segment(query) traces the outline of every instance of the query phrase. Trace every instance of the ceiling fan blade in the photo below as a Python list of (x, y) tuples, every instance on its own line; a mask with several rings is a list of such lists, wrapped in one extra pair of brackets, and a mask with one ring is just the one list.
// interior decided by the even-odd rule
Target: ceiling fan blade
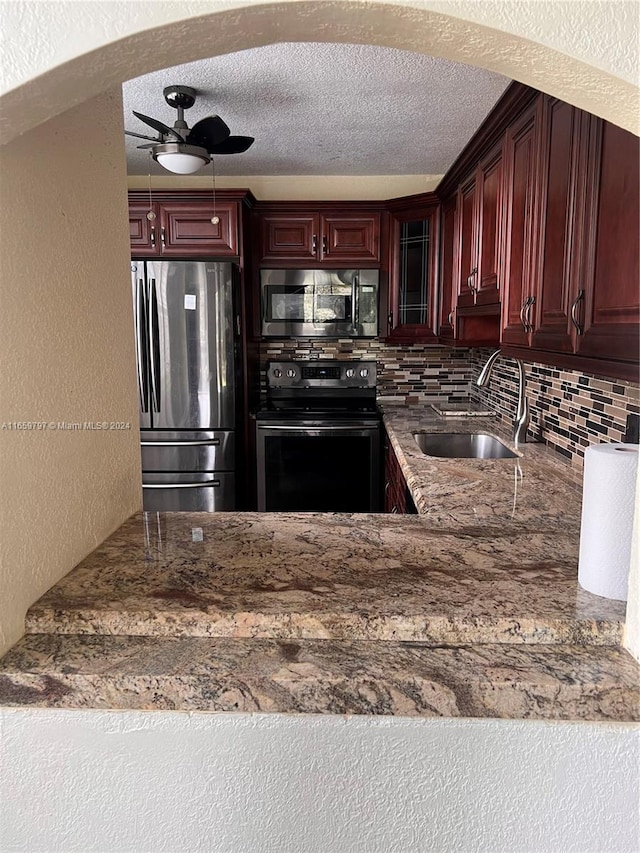
[(153, 141), (156, 143), (161, 143), (162, 139), (157, 138), (148, 136), (125, 130), (125, 135), (126, 135), (142, 139), (145, 139)]
[(224, 142), (229, 136), (230, 130), (224, 121), (218, 116), (209, 116), (197, 122), (190, 131), (186, 141), (188, 144), (197, 145), (208, 150), (217, 145)]
[(156, 147), (157, 145), (162, 144), (161, 142), (157, 141), (154, 143), (148, 143), (141, 145), (137, 146), (137, 149), (151, 149)]
[(209, 149), (209, 153), (214, 155), (219, 154), (235, 154), (245, 152), (253, 143), (255, 141), (253, 137), (243, 136), (229, 136), (225, 141)]
[(132, 112), (137, 118), (156, 130), (161, 134), (165, 136), (170, 135), (176, 138), (177, 141), (182, 142), (184, 141), (184, 137), (179, 134), (178, 132), (159, 121), (132, 110)]

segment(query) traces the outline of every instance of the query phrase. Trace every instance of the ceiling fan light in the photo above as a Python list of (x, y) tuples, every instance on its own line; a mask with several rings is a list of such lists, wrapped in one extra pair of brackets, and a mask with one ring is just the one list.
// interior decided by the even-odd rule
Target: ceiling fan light
[(175, 143), (167, 143), (155, 146), (152, 150), (153, 159), (161, 166), (172, 173), (184, 175), (194, 173), (211, 161), (206, 149), (199, 147), (177, 142)]

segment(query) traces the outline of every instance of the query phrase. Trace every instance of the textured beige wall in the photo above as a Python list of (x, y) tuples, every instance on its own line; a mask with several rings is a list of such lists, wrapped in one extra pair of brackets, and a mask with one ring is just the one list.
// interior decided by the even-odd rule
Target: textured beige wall
[[(129, 276), (125, 165), (120, 92), (100, 96), (38, 128), (0, 150), (0, 490), (0, 653), (22, 636), (26, 608), (141, 505), (137, 411)], [(130, 430), (116, 431), (1, 428), (4, 423), (130, 422)]]
[(5, 40), (0, 68), (0, 89), (5, 112), (0, 116), (0, 141), (5, 141), (82, 100), (134, 76), (201, 58), (281, 41), (308, 41), (363, 42), (427, 53), (487, 68), (545, 91), (638, 133), (638, 17), (636, 0), (482, 0), (388, 0), (385, 4), (358, 0), (283, 0), (274, 4), (256, 0), (182, 0), (178, 2), (62, 2), (0, 3), (0, 31), (20, 33), (19, 38)]

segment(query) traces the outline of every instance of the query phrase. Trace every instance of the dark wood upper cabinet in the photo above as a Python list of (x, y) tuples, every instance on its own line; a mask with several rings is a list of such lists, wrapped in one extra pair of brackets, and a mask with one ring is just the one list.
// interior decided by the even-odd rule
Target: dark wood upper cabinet
[[(168, 257), (236, 257), (240, 256), (239, 200), (221, 197), (216, 200), (215, 210), (210, 192), (200, 193), (158, 192), (150, 205), (143, 193), (132, 191), (129, 195), (129, 209), (130, 239), (132, 256), (139, 258)], [(151, 211), (153, 218), (147, 217)], [(234, 191), (235, 196), (242, 195)]]
[(441, 213), (441, 247), (439, 293), (440, 298), (439, 303), (438, 335), (444, 341), (453, 340), (455, 319), (454, 314), (454, 254), (456, 211), (456, 199), (452, 198), (442, 204)]
[(501, 227), (503, 184), (502, 180), (503, 164), (502, 144), (483, 161), (478, 170), (477, 179), (478, 209), (477, 240), (478, 247), (477, 272), (475, 284), (475, 305), (495, 305), (500, 303), (500, 270), (502, 246), (501, 239)]
[(503, 184), (502, 178), (503, 166), (502, 143), (484, 159), (471, 176), (459, 187), (457, 195), (456, 243), (457, 251), (457, 288), (456, 307), (460, 309), (491, 305), (496, 306), (500, 304), (499, 269), (501, 257), (501, 227)]
[(580, 264), (582, 212), (584, 207), (585, 175), (581, 174), (584, 160), (581, 154), (583, 140), (580, 131), (580, 112), (564, 102), (546, 97), (542, 99), (538, 174), (538, 220), (536, 254), (534, 261), (534, 274), (530, 289), (530, 297), (536, 301), (526, 311), (531, 337), (530, 343), (533, 348), (573, 352), (572, 325), (570, 315), (574, 299), (575, 283)]
[(438, 279), (437, 281), (440, 232), (440, 206), (436, 197), (431, 193), (392, 201), (389, 205), (390, 221), (388, 270), (389, 270), (387, 337), (390, 343), (432, 343), (436, 341)]
[(640, 317), (639, 280), (639, 140), (631, 134), (549, 96), (541, 95), (534, 110), (508, 130), (505, 151), (506, 209), (505, 246), (505, 289), (503, 305), (502, 345), (528, 349), (530, 358), (624, 378), (637, 378), (637, 371), (629, 366), (638, 362)]
[(316, 215), (266, 214), (260, 218), (262, 252), (261, 257), (262, 262), (266, 263), (283, 261), (297, 261), (301, 262), (316, 261), (318, 257), (318, 238), (320, 217)]
[[(156, 236), (159, 240), (159, 209), (157, 204), (146, 204), (130, 202), (129, 207), (129, 225), (131, 252), (135, 257), (153, 257), (157, 256)], [(148, 218), (151, 213), (153, 218)]]
[(342, 215), (323, 215), (321, 223), (322, 238), (321, 245), (321, 259), (329, 261), (340, 261), (345, 263), (380, 262), (380, 215)]
[(504, 159), (504, 245), (503, 272), (505, 284), (502, 300), (502, 343), (525, 346), (529, 344), (529, 317), (532, 307), (532, 279), (531, 272), (536, 162), (536, 136), (539, 108), (535, 105), (530, 108), (508, 129), (505, 140)]
[(573, 293), (574, 301), (571, 306), (576, 350), (581, 356), (638, 361), (640, 342), (640, 298), (639, 237), (640, 233), (639, 188), (640, 140), (632, 134), (592, 116), (585, 116), (589, 141), (590, 185), (592, 189), (587, 210), (584, 266)]
[(335, 209), (301, 210), (299, 206), (292, 209), (292, 203), (282, 203), (281, 208), (276, 203), (266, 206), (269, 210), (259, 210), (258, 217), (260, 222), (261, 244), (258, 263), (262, 265), (275, 264), (280, 266), (323, 265), (334, 267), (359, 265), (376, 266), (380, 264), (380, 227), (381, 219), (379, 211), (365, 212), (350, 212), (348, 202), (341, 210), (336, 202)]
[(214, 211), (211, 201), (209, 203), (199, 204), (171, 202), (160, 206), (160, 251), (163, 256), (176, 256), (193, 253), (203, 256), (212, 255), (218, 257), (235, 256), (239, 254), (238, 241), (237, 203), (217, 203)]
[(456, 304), (458, 308), (473, 306), (474, 302), (474, 289), (476, 285), (478, 271), (477, 266), (477, 191), (476, 177), (475, 175), (459, 188), (457, 198), (457, 214), (456, 235), (458, 267), (456, 279), (457, 283), (457, 293)]

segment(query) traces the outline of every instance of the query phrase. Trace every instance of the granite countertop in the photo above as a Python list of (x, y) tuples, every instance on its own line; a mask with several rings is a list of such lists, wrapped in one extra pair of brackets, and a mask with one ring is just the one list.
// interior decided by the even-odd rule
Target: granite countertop
[[(485, 532), (500, 536), (513, 531), (542, 531), (579, 534), (581, 507), (581, 475), (559, 455), (541, 443), (526, 443), (516, 450), (509, 432), (498, 418), (440, 416), (428, 405), (402, 406), (386, 404), (382, 405), (384, 424), (418, 511), (433, 529), (459, 530), (480, 528)], [(413, 437), (414, 432), (441, 433), (462, 433), (479, 432), (493, 435), (519, 455), (515, 458), (499, 459), (460, 459), (438, 458), (423, 454)]]
[(420, 514), (416, 515), (279, 513), (142, 513), (134, 516), (28, 610), (25, 636), (0, 662), (0, 703), (8, 706), (118, 708), (603, 720), (640, 720), (640, 667), (620, 645), (626, 605), (590, 594), (577, 585), (581, 490), (576, 474), (548, 448), (528, 443), (516, 460), (435, 459), (421, 454), (412, 436), (415, 431), (465, 432), (485, 431), (511, 444), (502, 426), (492, 419), (443, 418), (428, 408), (384, 405), (384, 422)]
[(490, 535), (433, 531), (421, 516), (305, 514), (154, 514), (135, 515), (29, 610), (26, 635), (0, 662), (0, 702), (6, 705), (40, 707), (173, 708), (183, 710), (342, 713), (555, 719), (634, 720), (640, 717), (637, 664), (619, 645), (625, 604), (596, 597), (577, 588), (575, 538), (546, 533)]

